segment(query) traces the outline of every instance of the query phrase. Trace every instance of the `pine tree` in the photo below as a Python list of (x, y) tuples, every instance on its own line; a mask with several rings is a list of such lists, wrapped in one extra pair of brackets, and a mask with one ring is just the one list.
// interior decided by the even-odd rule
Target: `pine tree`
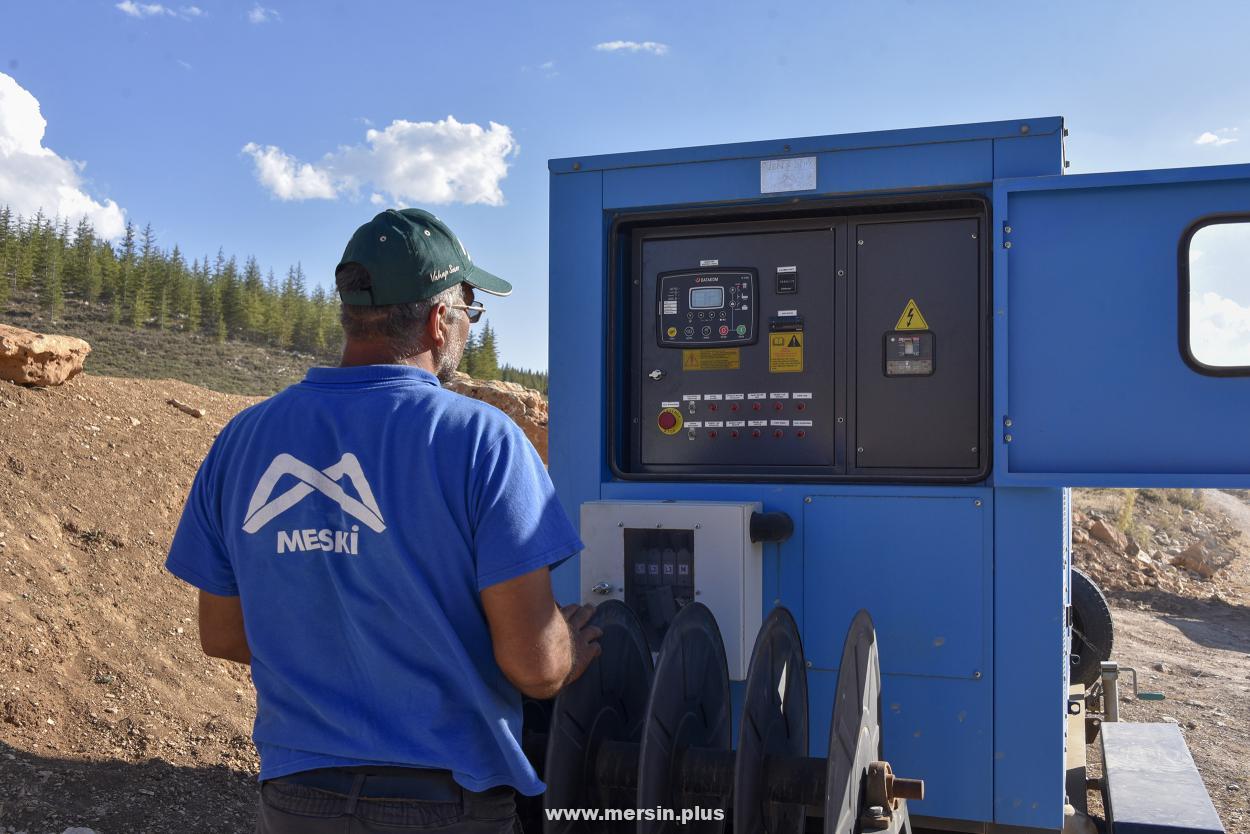
[(60, 253), (57, 248), (53, 248), (49, 260), (49, 274), (46, 283), (47, 308), (51, 322), (55, 323), (64, 316), (64, 295), (62, 283), (62, 271), (59, 267)]
[(500, 373), (496, 340), (495, 334), (489, 323), (485, 323), (482, 329), (477, 352), (475, 378), (487, 380), (499, 379)]

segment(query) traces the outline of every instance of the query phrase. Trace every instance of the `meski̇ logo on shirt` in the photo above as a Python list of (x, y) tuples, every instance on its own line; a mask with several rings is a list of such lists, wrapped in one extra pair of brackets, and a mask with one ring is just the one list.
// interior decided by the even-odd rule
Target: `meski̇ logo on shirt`
[[(381, 533), (386, 529), (380, 510), (356, 456), (346, 452), (337, 463), (323, 470), (318, 470), (289, 454), (283, 453), (275, 457), (259, 481), (249, 503), (242, 530), (250, 534), (256, 533), (270, 521), (316, 491), (334, 501), (346, 512), (374, 531)], [(325, 551), (357, 555), (359, 525), (353, 525), (350, 531), (311, 528), (278, 531), (276, 547), (278, 554), (297, 551)], [(280, 480), (287, 475), (293, 476), (300, 482), (275, 497), (274, 492)], [(352, 485), (360, 499), (350, 496), (339, 483), (345, 476)]]

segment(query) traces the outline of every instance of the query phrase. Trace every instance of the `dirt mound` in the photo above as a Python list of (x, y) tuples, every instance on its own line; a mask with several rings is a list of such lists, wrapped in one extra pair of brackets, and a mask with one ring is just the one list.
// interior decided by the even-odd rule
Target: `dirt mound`
[[(83, 375), (66, 386), (41, 391), (0, 382), (0, 785), (0, 822), (33, 833), (81, 825), (105, 831), (245, 830), (252, 810), (256, 762), (249, 734), (255, 706), (246, 668), (206, 658), (199, 649), (194, 591), (163, 572), (163, 559), (196, 468), (227, 419), (256, 399), (216, 393), (175, 381), (135, 381)], [(219, 808), (225, 800), (226, 815), (188, 828), (187, 808)], [(204, 419), (192, 418), (166, 403), (172, 397), (205, 410)], [(204, 801), (192, 805), (183, 799), (199, 793)]]
[(1250, 511), (1242, 496), (1212, 490), (1075, 490), (1072, 533), (1074, 565), (1089, 574), (1103, 590), (1113, 595), (1158, 593), (1182, 598), (1240, 602), (1244, 590), (1227, 569), (1239, 556), (1250, 553), (1250, 544), (1229, 513), (1239, 505)]

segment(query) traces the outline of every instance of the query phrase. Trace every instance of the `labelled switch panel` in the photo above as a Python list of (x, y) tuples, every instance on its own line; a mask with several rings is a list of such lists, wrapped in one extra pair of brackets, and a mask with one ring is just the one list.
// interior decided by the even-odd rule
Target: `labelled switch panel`
[(814, 228), (762, 232), (747, 225), (742, 234), (647, 239), (642, 243), (638, 298), (637, 381), (640, 409), (636, 420), (635, 464), (641, 471), (694, 470), (711, 474), (732, 469), (802, 469), (813, 473), (836, 466), (835, 439), (838, 426), (834, 390), (840, 373), (838, 363), (839, 327), (835, 320), (837, 234), (831, 227), (813, 224)]
[(624, 600), (638, 616), (652, 650), (657, 652), (676, 612), (694, 599), (695, 583), (693, 555), (694, 547), (694, 531), (644, 528), (624, 530)]
[(623, 600), (639, 618), (652, 650), (657, 651), (673, 618), (682, 607), (696, 600), (710, 608), (722, 632), (732, 681), (746, 679), (749, 657), (762, 617), (762, 545), (750, 540), (750, 518), (763, 510), (760, 502), (701, 502), (594, 501), (580, 506), (581, 536), (587, 547), (580, 556), (581, 602), (593, 604), (609, 599)]

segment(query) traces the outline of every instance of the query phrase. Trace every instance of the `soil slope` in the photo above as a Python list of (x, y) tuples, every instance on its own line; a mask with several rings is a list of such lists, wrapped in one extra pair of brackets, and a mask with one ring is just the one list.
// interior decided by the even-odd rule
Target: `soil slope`
[[(196, 468), (227, 419), (256, 399), (212, 392), (180, 382), (112, 379), (85, 374), (64, 387), (42, 390), (0, 385), (0, 830), (59, 833), (71, 826), (87, 826), (103, 832), (245, 831), (252, 825), (256, 763), (249, 735), (255, 706), (247, 669), (203, 656), (198, 644), (193, 591), (163, 571), (163, 559)], [(202, 420), (191, 417), (165, 403), (171, 396), (207, 412)]]

